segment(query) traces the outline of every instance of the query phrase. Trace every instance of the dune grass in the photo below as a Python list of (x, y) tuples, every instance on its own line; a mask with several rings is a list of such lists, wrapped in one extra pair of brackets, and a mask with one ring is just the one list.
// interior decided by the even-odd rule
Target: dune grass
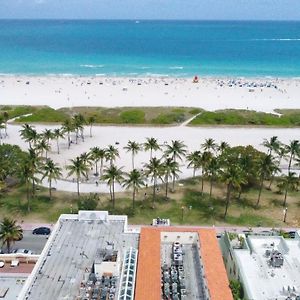
[(275, 114), (244, 110), (219, 110), (221, 111), (209, 112), (207, 111), (203, 112), (193, 120), (191, 121), (189, 125), (197, 126), (198, 125), (225, 125), (248, 126), (266, 126), (289, 127), (295, 127), (300, 126), (300, 110), (291, 111), (283, 110), (278, 111), (278, 113), (282, 113), (281, 117)]

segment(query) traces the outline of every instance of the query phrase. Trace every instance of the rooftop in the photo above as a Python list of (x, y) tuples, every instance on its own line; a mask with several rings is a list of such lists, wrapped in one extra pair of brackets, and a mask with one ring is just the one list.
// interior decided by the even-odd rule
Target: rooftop
[(182, 243), (185, 252), (183, 265), (185, 270), (187, 299), (208, 299), (203, 297), (207, 291), (211, 300), (233, 300), (221, 254), (216, 237), (216, 232), (212, 229), (200, 229), (168, 227), (159, 228), (148, 227), (144, 227), (141, 231), (138, 261), (135, 300), (154, 300), (161, 299), (162, 295), (161, 284), (161, 268), (166, 262), (168, 265), (168, 259), (170, 256), (170, 248), (175, 241)]
[(92, 273), (93, 266), (99, 249), (106, 249), (111, 247), (123, 257), (125, 251), (131, 247), (138, 248), (138, 234), (126, 232), (127, 226), (127, 218), (120, 216), (109, 216), (103, 212), (79, 212), (79, 215), (62, 215), (52, 233), (43, 251), (30, 279), (18, 299), (42, 300), (65, 299), (74, 299), (79, 296), (80, 287), (82, 286), (82, 281)]
[[(300, 296), (300, 240), (294, 239), (285, 239), (280, 236), (250, 236), (246, 240), (246, 246), (241, 249), (234, 249), (235, 254), (245, 288), (247, 289), (249, 298), (256, 300), (267, 299), (296, 299), (296, 295)], [(274, 253), (277, 257), (275, 263), (271, 260)]]

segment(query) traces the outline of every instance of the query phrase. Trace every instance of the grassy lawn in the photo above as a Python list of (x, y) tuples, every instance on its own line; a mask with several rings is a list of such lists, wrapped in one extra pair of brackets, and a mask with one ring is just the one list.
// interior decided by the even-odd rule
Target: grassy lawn
[[(152, 208), (152, 191), (151, 187), (139, 191), (137, 198), (135, 211), (133, 212), (132, 207), (131, 192), (124, 192), (116, 195), (116, 208), (112, 209), (111, 203), (107, 194), (100, 194), (97, 210), (107, 210), (115, 214), (128, 214), (130, 224), (150, 224), (153, 218), (159, 217), (171, 219), (172, 224), (203, 225), (215, 225), (262, 226), (276, 227), (287, 226), (300, 226), (300, 208), (299, 197), (297, 193), (291, 193), (288, 197), (288, 211), (287, 224), (282, 223), (283, 215), (283, 206), (282, 208), (283, 195), (277, 193), (274, 185), (273, 192), (265, 189), (263, 192), (260, 206), (257, 210), (255, 206), (258, 191), (252, 189), (243, 193), (240, 200), (237, 199), (237, 194), (231, 201), (227, 217), (225, 221), (223, 217), (225, 206), (225, 187), (219, 184), (214, 186), (213, 193), (214, 197), (210, 199), (208, 194), (209, 188), (208, 182), (204, 186), (204, 194), (201, 193), (201, 186), (199, 178), (182, 180), (177, 186), (175, 192), (170, 192), (167, 201), (164, 196), (164, 189), (162, 186), (155, 203), (155, 209)], [(77, 212), (77, 195), (72, 193), (53, 191), (53, 200), (49, 200), (47, 189), (42, 188), (38, 191), (35, 199), (31, 200), (31, 211), (27, 212), (27, 207), (26, 192), (24, 186), (11, 189), (0, 198), (0, 207), (1, 205), (0, 217), (9, 215), (19, 220), (23, 220), (29, 222), (55, 222), (61, 213)]]
[(188, 124), (193, 126), (200, 125), (228, 125), (251, 126), (268, 126), (287, 127), (291, 127), (300, 126), (300, 110), (277, 110), (277, 112), (283, 114), (280, 116), (273, 114), (253, 111), (243, 110), (236, 110), (230, 109), (228, 110), (222, 110), (211, 112), (205, 111), (198, 116)]

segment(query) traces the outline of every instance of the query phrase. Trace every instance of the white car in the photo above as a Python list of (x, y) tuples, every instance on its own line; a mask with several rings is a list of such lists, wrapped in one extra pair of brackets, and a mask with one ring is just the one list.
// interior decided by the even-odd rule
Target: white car
[(13, 253), (20, 254), (29, 254), (30, 255), (34, 253), (30, 250), (26, 249), (17, 249), (13, 251)]

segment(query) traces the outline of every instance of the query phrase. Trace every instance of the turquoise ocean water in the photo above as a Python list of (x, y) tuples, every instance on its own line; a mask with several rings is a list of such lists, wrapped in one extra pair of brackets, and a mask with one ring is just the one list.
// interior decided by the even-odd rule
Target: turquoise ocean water
[(28, 74), (39, 75), (62, 74), (94, 75), (141, 76), (158, 76), (162, 75), (175, 76), (192, 76), (196, 74), (210, 76), (252, 76), (300, 77), (300, 22), (248, 22), (184, 21), (104, 21), (22, 20), (0, 20), (0, 74)]

